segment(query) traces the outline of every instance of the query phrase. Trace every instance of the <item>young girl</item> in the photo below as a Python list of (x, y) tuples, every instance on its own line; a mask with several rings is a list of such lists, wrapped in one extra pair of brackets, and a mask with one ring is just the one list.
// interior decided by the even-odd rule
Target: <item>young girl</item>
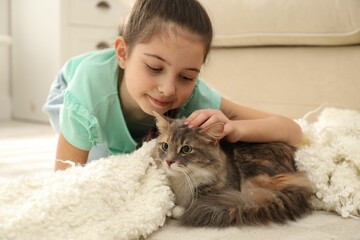
[(205, 127), (215, 122), (223, 122), (225, 126), (223, 135), (229, 142), (244, 141), (280, 141), (295, 145), (301, 141), (302, 135), (300, 127), (294, 122), (287, 118), (263, 112), (239, 105), (220, 96), (197, 78), (208, 54), (213, 34), (211, 22), (204, 8), (195, 0), (136, 0), (129, 17), (121, 29), (120, 34), (115, 40), (115, 48), (111, 49), (88, 53), (71, 59), (65, 64), (51, 89), (44, 111), (49, 115), (52, 125), (59, 134), (57, 147), (55, 169), (64, 169), (70, 166), (64, 160), (69, 160), (80, 164), (112, 154), (127, 153), (134, 151), (137, 145), (155, 124), (153, 114), (154, 110), (160, 114), (171, 113), (178, 118), (185, 117), (189, 127)]

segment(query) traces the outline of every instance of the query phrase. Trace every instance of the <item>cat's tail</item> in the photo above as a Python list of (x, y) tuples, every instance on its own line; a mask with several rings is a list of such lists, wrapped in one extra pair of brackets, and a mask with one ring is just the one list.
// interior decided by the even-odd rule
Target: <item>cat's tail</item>
[(225, 227), (235, 225), (248, 225), (265, 224), (270, 222), (283, 223), (289, 220), (295, 220), (310, 210), (309, 198), (313, 192), (311, 184), (304, 173), (297, 172), (295, 173), (279, 174), (271, 177), (266, 175), (262, 175), (246, 180), (242, 186), (241, 191), (231, 190), (226, 190), (216, 193), (199, 196), (188, 211), (182, 216), (182, 221), (185, 225), (198, 226), (202, 226)]

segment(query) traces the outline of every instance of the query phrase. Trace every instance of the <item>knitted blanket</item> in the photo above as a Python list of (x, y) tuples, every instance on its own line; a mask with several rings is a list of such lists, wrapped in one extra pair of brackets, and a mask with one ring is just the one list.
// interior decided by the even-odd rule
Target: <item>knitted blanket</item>
[[(133, 153), (126, 155), (118, 155), (92, 162), (83, 167), (72, 167), (65, 171), (59, 171), (50, 175), (15, 179), (0, 187), (0, 239), (134, 239), (145, 238), (165, 223), (166, 217), (170, 215), (171, 209), (174, 205), (174, 197), (168, 185), (164, 172), (154, 166), (148, 153), (155, 143), (152, 141)], [(296, 153), (296, 163), (299, 169), (306, 171), (315, 188), (315, 194), (312, 200), (313, 207), (317, 209), (334, 211), (345, 217), (360, 216), (360, 113), (356, 111), (327, 108), (321, 113), (317, 121), (311, 123), (305, 118), (298, 120), (304, 131), (305, 141)]]

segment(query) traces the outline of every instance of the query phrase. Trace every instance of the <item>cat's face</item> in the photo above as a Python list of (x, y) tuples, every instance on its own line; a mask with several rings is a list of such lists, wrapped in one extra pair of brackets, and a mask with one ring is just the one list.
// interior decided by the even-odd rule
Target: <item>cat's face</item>
[(214, 125), (206, 129), (193, 129), (189, 128), (185, 125), (183, 120), (172, 120), (166, 119), (161, 116), (155, 114), (157, 118), (157, 125), (160, 132), (153, 155), (156, 162), (166, 171), (167, 175), (172, 177), (181, 176), (187, 176), (193, 179), (198, 179), (202, 181), (207, 179), (211, 179), (219, 168), (223, 165), (218, 148), (217, 142), (222, 131), (223, 125), (219, 124)]

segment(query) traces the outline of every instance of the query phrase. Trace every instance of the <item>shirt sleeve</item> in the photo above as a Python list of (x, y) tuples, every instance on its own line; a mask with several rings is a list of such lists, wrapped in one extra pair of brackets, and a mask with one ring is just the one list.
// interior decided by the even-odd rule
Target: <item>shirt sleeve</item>
[(76, 99), (68, 90), (63, 93), (64, 97), (64, 105), (60, 113), (60, 128), (63, 135), (66, 140), (71, 144), (80, 149), (88, 151), (94, 146), (95, 146), (99, 137), (98, 134), (98, 122), (96, 118), (92, 115), (88, 109), (79, 103)]
[(179, 118), (186, 117), (196, 110), (203, 109), (220, 109), (221, 97), (222, 96), (213, 89), (206, 85), (205, 83), (198, 79), (196, 83), (193, 91), (191, 95), (187, 100), (179, 109), (177, 116)]

